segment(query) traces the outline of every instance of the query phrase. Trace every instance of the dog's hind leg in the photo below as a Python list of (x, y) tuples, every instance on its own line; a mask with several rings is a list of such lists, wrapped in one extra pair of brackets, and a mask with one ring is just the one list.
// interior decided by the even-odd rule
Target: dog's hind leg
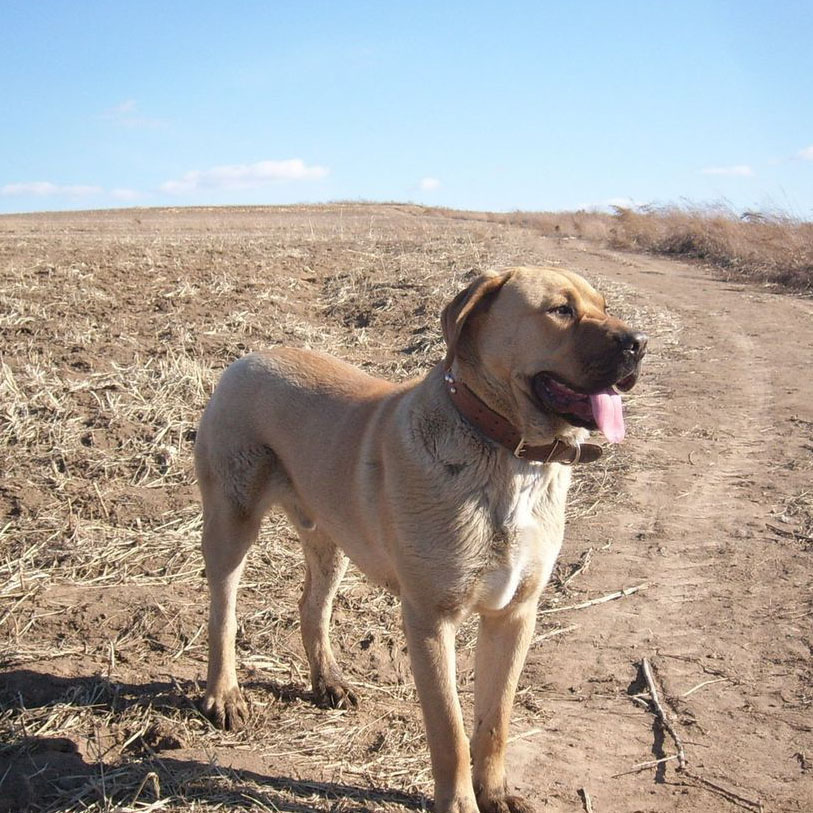
[(206, 692), (201, 705), (202, 712), (218, 727), (233, 730), (241, 728), (247, 720), (247, 709), (238, 685), (235, 658), (235, 641), (237, 625), (236, 606), (238, 586), (249, 547), (256, 538), (262, 516), (243, 516), (225, 499), (218, 495), (204, 505), (203, 550), (210, 594), (209, 635), (209, 656)]
[(196, 447), (196, 466), (203, 505), (203, 526), (202, 545), (210, 594), (209, 635), (209, 660), (206, 692), (201, 705), (202, 710), (219, 728), (238, 729), (246, 722), (247, 709), (238, 685), (235, 657), (235, 640), (237, 628), (236, 605), (238, 587), (248, 550), (257, 537), (261, 521), (266, 511), (287, 490), (287, 476), (270, 449), (260, 446), (226, 449), (219, 448), (216, 435), (202, 431), (213, 424), (203, 422)]
[(481, 813), (532, 813), (533, 807), (520, 797), (508, 794), (505, 771), (505, 756), (510, 716), (519, 675), (523, 666), (533, 633), (536, 615), (536, 601), (528, 601), (497, 616), (482, 615), (476, 651), (475, 674), (475, 713), (474, 732), (471, 743), (474, 788)]
[[(303, 591), (299, 604), (302, 638), (309, 664), (314, 699), (317, 704), (324, 707), (343, 708), (357, 705), (357, 696), (344, 682), (330, 645), (329, 626), (334, 598), (348, 563), (348, 559), (329, 537), (319, 530), (304, 528), (299, 522), (299, 533), (306, 561), (306, 573)], [(285, 511), (296, 525), (296, 515), (289, 507)]]

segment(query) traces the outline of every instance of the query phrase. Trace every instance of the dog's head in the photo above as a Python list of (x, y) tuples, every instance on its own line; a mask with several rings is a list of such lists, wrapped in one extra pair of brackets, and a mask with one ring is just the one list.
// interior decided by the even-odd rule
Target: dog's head
[(460, 377), (488, 404), (515, 424), (529, 442), (541, 442), (557, 436), (577, 438), (577, 428), (600, 429), (611, 442), (620, 442), (624, 434), (620, 392), (627, 392), (636, 384), (648, 338), (607, 312), (605, 298), (578, 274), (558, 269), (521, 267), (477, 278), (445, 308), (441, 318), (447, 346), (447, 367), (455, 363)]

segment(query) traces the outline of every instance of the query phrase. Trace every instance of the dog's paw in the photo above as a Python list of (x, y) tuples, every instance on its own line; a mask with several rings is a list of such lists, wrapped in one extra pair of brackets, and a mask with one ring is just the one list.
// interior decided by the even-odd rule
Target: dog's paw
[(321, 708), (345, 709), (358, 707), (358, 695), (343, 681), (336, 678), (321, 678), (313, 685), (313, 695), (315, 704)]
[(474, 803), (468, 799), (454, 799), (445, 807), (439, 808), (436, 803), (435, 809), (436, 813), (478, 813), (478, 808), (475, 803)]
[(536, 808), (528, 802), (523, 797), (516, 795), (511, 795), (504, 791), (499, 793), (489, 794), (482, 793), (477, 795), (478, 806), (480, 813), (535, 813)]
[(455, 795), (450, 798), (440, 798), (436, 797), (432, 809), (437, 813), (479, 813), (477, 804), (471, 793), (463, 795)]
[(199, 705), (201, 712), (218, 728), (233, 731), (239, 730), (244, 727), (248, 719), (248, 709), (239, 688), (235, 687), (233, 689), (217, 694), (207, 692)]

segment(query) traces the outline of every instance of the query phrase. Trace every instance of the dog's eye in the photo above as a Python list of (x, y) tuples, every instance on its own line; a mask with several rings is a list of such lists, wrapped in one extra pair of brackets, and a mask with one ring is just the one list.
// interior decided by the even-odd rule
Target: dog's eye
[(548, 313), (553, 313), (561, 316), (570, 317), (574, 316), (574, 310), (570, 305), (564, 304), (551, 308)]

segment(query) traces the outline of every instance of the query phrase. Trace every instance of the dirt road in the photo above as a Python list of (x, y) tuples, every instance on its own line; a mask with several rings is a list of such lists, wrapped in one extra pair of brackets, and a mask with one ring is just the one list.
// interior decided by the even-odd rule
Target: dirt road
[(697, 782), (684, 783), (670, 761), (660, 769), (618, 776), (638, 764), (677, 753), (673, 741), (662, 736), (649, 709), (636, 707), (629, 695), (645, 690), (636, 666), (644, 656), (654, 661), (668, 697), (666, 709), (680, 724), (691, 771), (747, 800), (761, 800), (767, 810), (813, 809), (811, 682), (811, 548), (809, 514), (805, 540), (793, 536), (801, 523), (793, 509), (801, 499), (810, 508), (813, 414), (810, 350), (813, 345), (813, 303), (719, 281), (698, 267), (581, 248), (561, 251), (561, 260), (634, 288), (633, 304), (666, 317), (660, 344), (657, 325), (646, 383), (635, 409), (635, 427), (622, 452), (630, 468), (620, 480), (625, 496), (611, 512), (573, 523), (563, 561), (576, 561), (586, 545), (593, 548), (592, 564), (578, 585), (595, 596), (646, 582), (647, 588), (634, 596), (584, 610), (561, 613), (561, 623), (579, 625), (572, 633), (555, 638), (534, 653), (525, 680), (549, 681), (552, 716), (545, 736), (516, 743), (516, 755), (528, 776), (549, 778), (562, 811), (583, 809), (572, 793), (577, 784), (592, 794), (595, 810), (725, 810), (725, 795)]
[[(3, 342), (0, 429), (5, 464), (0, 497), (0, 740), (0, 809), (160, 809), (208, 811), (228, 806), (294, 811), (422, 810), (432, 789), (427, 754), (395, 601), (350, 571), (336, 606), (334, 639), (341, 663), (364, 701), (358, 712), (323, 711), (311, 705), (296, 611), (302, 564), (296, 541), (282, 521), (271, 519), (252, 555), (241, 592), (239, 646), (242, 677), (252, 709), (252, 725), (239, 735), (214, 731), (194, 710), (205, 672), (205, 595), (199, 546), (200, 521), (191, 463), (195, 424), (219, 370), (249, 349), (280, 343), (321, 347), (389, 378), (419, 374), (443, 355), (437, 313), (474, 271), (520, 262), (561, 264), (591, 277), (621, 314), (651, 335), (644, 374), (628, 404), (628, 438), (576, 477), (565, 549), (540, 611), (538, 631), (518, 693), (509, 763), (512, 782), (544, 811), (609, 813), (813, 809), (813, 703), (811, 563), (813, 552), (813, 382), (813, 302), (719, 280), (701, 267), (610, 251), (509, 226), (395, 206), (336, 206), (240, 210), (127, 211), (0, 218)], [(688, 773), (676, 772), (675, 743), (656, 723), (640, 664), (651, 661), (664, 708), (686, 750)], [(469, 624), (459, 635), (459, 677), (469, 715), (475, 629)]]

